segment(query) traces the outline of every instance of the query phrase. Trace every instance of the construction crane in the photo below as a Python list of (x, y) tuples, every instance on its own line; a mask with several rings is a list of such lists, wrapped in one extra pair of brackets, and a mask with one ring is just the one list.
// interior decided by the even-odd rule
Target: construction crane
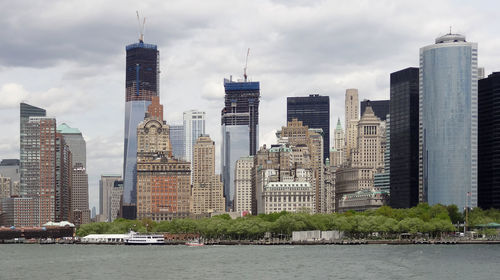
[(244, 81), (247, 82), (247, 66), (249, 54), (250, 48), (248, 48), (246, 58), (244, 70)]
[(139, 29), (139, 42), (142, 43), (144, 42), (144, 31), (146, 19), (144, 16), (142, 26), (141, 24), (140, 17), (138, 11), (136, 11), (138, 23)]

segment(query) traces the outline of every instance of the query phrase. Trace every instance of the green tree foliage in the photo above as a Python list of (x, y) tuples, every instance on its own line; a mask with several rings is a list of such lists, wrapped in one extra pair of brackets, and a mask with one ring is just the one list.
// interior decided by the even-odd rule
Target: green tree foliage
[[(419, 234), (427, 234), (432, 237), (437, 237), (444, 233), (456, 231), (454, 224), (464, 221), (464, 217), (455, 205), (446, 206), (440, 205), (430, 205), (423, 203), (409, 209), (394, 209), (388, 206), (383, 206), (378, 209), (364, 212), (355, 212), (351, 211), (340, 214), (316, 214), (283, 212), (253, 216), (247, 216), (235, 219), (231, 219), (227, 214), (197, 220), (191, 219), (175, 219), (171, 221), (154, 222), (150, 219), (134, 220), (118, 219), (111, 223), (93, 223), (82, 225), (77, 231), (77, 235), (84, 236), (89, 234), (118, 233), (126, 233), (130, 231), (141, 232), (196, 233), (208, 239), (260, 240), (268, 233), (275, 237), (290, 238), (293, 231), (312, 230), (336, 230), (344, 232), (347, 237), (360, 238), (398, 238), (400, 233)], [(491, 209), (487, 210), (476, 208), (469, 212), (469, 223), (471, 227), (492, 222), (500, 223), (500, 210)]]

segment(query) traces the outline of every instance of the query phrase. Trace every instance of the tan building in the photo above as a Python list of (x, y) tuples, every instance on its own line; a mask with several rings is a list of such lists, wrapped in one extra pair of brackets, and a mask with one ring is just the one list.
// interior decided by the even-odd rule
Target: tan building
[[(364, 114), (358, 124), (357, 148), (351, 150), (351, 160), (345, 165), (337, 169), (336, 174), (336, 205), (338, 211), (343, 211), (339, 202), (346, 199), (344, 196), (350, 194), (363, 190), (373, 190), (374, 186), (374, 174), (383, 171), (384, 165), (385, 139), (385, 127), (383, 122), (375, 116), (371, 106), (367, 106)], [(360, 204), (359, 197), (356, 203)]]
[(158, 99), (154, 99), (148, 109), (148, 117), (138, 125), (137, 130), (137, 212), (137, 219), (150, 218), (155, 221), (170, 220), (174, 218), (180, 218), (189, 216), (191, 195), (191, 188), (190, 184), (191, 168), (190, 163), (178, 160), (172, 157), (172, 151), (169, 136), (169, 127), (164, 122), (161, 114), (155, 112), (163, 111), (159, 109)]
[(297, 212), (314, 213), (314, 209), (315, 205), (314, 201), (315, 191), (314, 187), (308, 182), (295, 182), (270, 182), (264, 187), (263, 198), (263, 213), (267, 214), (274, 213), (278, 213), (283, 211), (292, 212)]
[(347, 89), (345, 96), (345, 156), (346, 160), (350, 159), (351, 150), (357, 147), (357, 130), (359, 118), (359, 106), (358, 89)]
[(221, 212), (225, 210), (225, 200), (223, 194), (223, 185), (221, 181), (220, 176), (215, 174), (215, 144), (208, 135), (201, 135), (197, 140), (193, 148), (193, 175), (193, 184), (190, 210), (192, 214), (200, 214), (217, 212)]
[[(316, 192), (314, 171), (310, 163), (310, 156), (308, 147), (304, 144), (299, 147), (290, 146), (289, 144), (276, 144), (267, 149), (266, 145), (262, 146), (254, 157), (254, 167), (252, 173), (252, 192), (253, 190), (252, 212), (257, 214), (266, 213), (266, 206), (269, 212), (275, 210), (270, 210), (284, 205), (269, 206), (269, 202), (274, 201), (273, 195), (286, 195), (267, 189), (270, 183), (286, 183), (303, 182), (308, 183), (311, 188), (312, 198), (307, 202), (312, 202), (313, 206), (309, 212), (316, 213)], [(302, 158), (297, 155), (303, 153)]]
[(331, 213), (336, 212), (335, 201), (336, 176), (336, 172), (337, 168), (336, 166), (331, 165), (329, 160), (328, 159), (325, 163), (323, 175), (324, 185), (325, 193), (326, 191), (325, 199), (328, 203), (326, 205), (326, 213)]
[(330, 150), (330, 163), (332, 166), (339, 167), (344, 164), (345, 156), (345, 135), (340, 122), (340, 119), (338, 119), (337, 125), (334, 131), (334, 145), (333, 149)]
[(112, 221), (111, 217), (112, 207), (111, 205), (112, 193), (116, 182), (121, 180), (121, 175), (115, 174), (102, 174), (99, 183), (99, 208), (100, 220), (110, 222)]
[(254, 164), (254, 160), (252, 155), (247, 157), (242, 157), (236, 162), (235, 173), (235, 195), (234, 208), (236, 212), (245, 212), (243, 211), (252, 212), (252, 171)]
[[(11, 195), (11, 178), (7, 177), (3, 177), (0, 175), (0, 203), (1, 199), (5, 198), (9, 198)], [(0, 208), (1, 207), (1, 203), (0, 204)], [(1, 211), (1, 208), (0, 209)]]
[(280, 138), (280, 142), (287, 142), (292, 147), (296, 147), (303, 151), (302, 147), (307, 146), (308, 150), (306, 153), (301, 152), (293, 154), (296, 156), (308, 155), (312, 169), (312, 175), (314, 179), (313, 185), (315, 189), (315, 212), (319, 213), (326, 212), (326, 204), (328, 203), (325, 198), (325, 194), (323, 178), (323, 133), (321, 129), (311, 129), (307, 126), (303, 125), (302, 121), (298, 121), (297, 119), (292, 119), (292, 121), (288, 122), (286, 127), (282, 127), (281, 132), (278, 132), (278, 137)]

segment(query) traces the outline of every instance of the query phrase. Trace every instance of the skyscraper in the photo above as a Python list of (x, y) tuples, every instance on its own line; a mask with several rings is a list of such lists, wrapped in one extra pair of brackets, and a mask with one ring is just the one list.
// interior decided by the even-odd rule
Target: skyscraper
[(27, 149), (30, 145), (26, 142), (26, 125), (29, 121), (29, 117), (33, 116), (34, 117), (42, 117), (46, 116), (46, 110), (41, 108), (36, 107), (25, 103), (20, 103), (20, 188), (22, 193), (25, 191), (23, 191), (26, 187), (28, 182), (26, 182), (25, 177), (26, 168), (27, 168), (26, 164), (28, 160), (27, 153)]
[(330, 156), (329, 161), (331, 166), (339, 167), (340, 166), (344, 163), (345, 137), (344, 131), (343, 129), (339, 118), (335, 129), (334, 130), (334, 147), (330, 152)]
[(171, 125), (169, 126), (170, 132), (170, 138), (172, 149), (172, 153), (174, 157), (178, 159), (185, 160), (185, 142), (184, 125)]
[(116, 182), (121, 180), (121, 175), (115, 174), (102, 174), (99, 183), (99, 210), (100, 218), (104, 221), (111, 222), (112, 210), (112, 193)]
[(224, 189), (224, 194), (227, 206), (232, 208), (232, 203), (234, 199), (234, 171), (236, 162), (239, 158), (244, 156), (255, 155), (258, 143), (259, 112), (260, 82), (239, 81), (235, 81), (224, 79), (225, 97), (225, 102), (221, 114), (222, 133), (221, 154), (221, 166)]
[(358, 89), (347, 89), (345, 95), (345, 147), (344, 152), (345, 160), (351, 160), (351, 150), (356, 148), (357, 142), (357, 123), (359, 120), (359, 116)]
[(479, 130), (478, 143), (478, 167), (479, 172), (478, 189), (478, 206), (484, 209), (495, 208), (500, 210), (500, 115), (500, 72), (494, 72), (485, 79), (479, 80), (478, 107), (478, 126)]
[(76, 128), (69, 127), (65, 122), (57, 127), (57, 132), (64, 137), (64, 142), (68, 145), (72, 155), (71, 194), (71, 205), (72, 211), (79, 210), (77, 211), (82, 211), (82, 224), (90, 222), (89, 202), (88, 193), (88, 175), (86, 171), (86, 143), (81, 132)]
[(151, 103), (152, 97), (159, 96), (159, 52), (156, 45), (143, 43), (142, 36), (138, 43), (131, 44), (126, 47), (126, 90), (124, 142), (124, 164), (123, 168), (124, 184), (124, 189), (123, 200), (124, 204), (136, 204), (137, 154), (137, 127), (139, 123), (143, 121), (148, 107)]
[(410, 67), (390, 74), (390, 109), (391, 123), (390, 146), (390, 205), (395, 208), (410, 208), (417, 205), (419, 200), (418, 187), (418, 124), (419, 120), (418, 111), (419, 94), (418, 90), (419, 80), (419, 68)]
[(323, 139), (323, 159), (329, 158), (330, 135), (329, 131), (330, 125), (330, 105), (329, 96), (321, 96), (318, 94), (312, 94), (306, 97), (287, 97), (287, 122), (291, 122), (294, 118), (300, 121), (306, 126), (310, 128), (318, 128), (322, 129)]
[(390, 112), (390, 100), (368, 100), (364, 99), (366, 100), (361, 101), (360, 106), (361, 112), (360, 110), (361, 115), (363, 115), (368, 104), (372, 107), (372, 109), (377, 117), (382, 121), (386, 121), (386, 117)]
[(203, 134), (205, 134), (205, 112), (200, 111), (196, 110), (192, 110), (183, 112), (183, 121), (185, 137), (185, 160), (193, 163), (193, 148), (196, 143), (197, 139)]
[(466, 42), (465, 36), (457, 34), (447, 34), (436, 39), (435, 44), (420, 48), (419, 99), (419, 187), (422, 194), (420, 198), (432, 205), (438, 203), (446, 205), (455, 204), (461, 209), (477, 206), (477, 140), (478, 136), (477, 123), (478, 109), (477, 96), (478, 92), (477, 83), (477, 43)]
[(193, 148), (192, 175), (192, 179), (193, 185), (191, 191), (192, 194), (190, 211), (194, 214), (199, 214), (215, 212), (223, 212), (225, 209), (225, 202), (223, 194), (223, 185), (220, 179), (220, 175), (215, 174), (215, 143), (211, 139), (209, 135), (201, 135), (197, 140), (197, 141)]

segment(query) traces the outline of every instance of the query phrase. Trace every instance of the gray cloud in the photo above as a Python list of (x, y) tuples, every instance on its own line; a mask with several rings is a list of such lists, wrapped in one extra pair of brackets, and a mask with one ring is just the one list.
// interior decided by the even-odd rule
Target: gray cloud
[(220, 113), (223, 103), (223, 78), (232, 75), (235, 79), (241, 77), (247, 48), (251, 48), (248, 69), (251, 80), (261, 81), (260, 144), (275, 142), (274, 132), (286, 122), (286, 97), (318, 93), (330, 96), (332, 128), (338, 117), (342, 120), (345, 88), (359, 88), (360, 99), (380, 99), (389, 97), (389, 73), (411, 66), (418, 66), (418, 49), (433, 42), (434, 38), (448, 31), (448, 26), (467, 35), (468, 40), (479, 42), (479, 62), (488, 72), (500, 69), (500, 39), (495, 38), (500, 21), (496, 14), (498, 3), (486, 0), (480, 4), (467, 1), (303, 1), (262, 0), (258, 1), (37, 1), (0, 1), (0, 10), (9, 12), (0, 17), (2, 43), (0, 49), (0, 118), (14, 120), (0, 123), (0, 131), (9, 131), (0, 135), (0, 158), (18, 157), (18, 101), (23, 100), (36, 106), (46, 107), (49, 115), (56, 116), (59, 123), (65, 122), (81, 129), (88, 141), (88, 169), (91, 188), (91, 205), (97, 204), (97, 187), (100, 173), (121, 172), (122, 167), (125, 45), (136, 42), (138, 34), (135, 9), (147, 17), (145, 42), (158, 44), (161, 55), (161, 97), (168, 123), (181, 123), (183, 111), (197, 108), (207, 112), (207, 130), (218, 145), (220, 138)]

